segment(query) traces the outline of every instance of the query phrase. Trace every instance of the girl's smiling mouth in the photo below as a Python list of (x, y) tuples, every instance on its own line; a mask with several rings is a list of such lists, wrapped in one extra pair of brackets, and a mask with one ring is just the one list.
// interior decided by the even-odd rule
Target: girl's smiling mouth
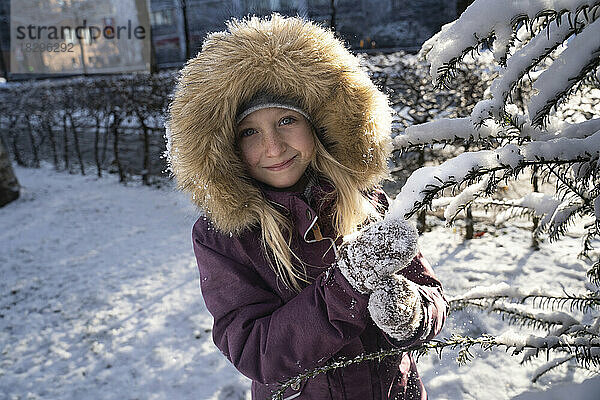
[(268, 167), (264, 167), (266, 168), (273, 171), (278, 171), (286, 168), (291, 165), (296, 156), (292, 157), (292, 158), (285, 162)]

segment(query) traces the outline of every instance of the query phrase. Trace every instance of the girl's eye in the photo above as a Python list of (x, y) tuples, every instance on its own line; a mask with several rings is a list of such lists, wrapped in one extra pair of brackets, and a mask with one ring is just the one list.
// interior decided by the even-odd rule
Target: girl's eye
[(287, 125), (292, 123), (297, 120), (295, 118), (290, 116), (285, 116), (287, 117), (281, 118), (283, 119), (279, 122), (283, 125)]
[(245, 129), (240, 132), (240, 137), (246, 137), (250, 136), (255, 133), (255, 130), (251, 128), (247, 128), (249, 129)]

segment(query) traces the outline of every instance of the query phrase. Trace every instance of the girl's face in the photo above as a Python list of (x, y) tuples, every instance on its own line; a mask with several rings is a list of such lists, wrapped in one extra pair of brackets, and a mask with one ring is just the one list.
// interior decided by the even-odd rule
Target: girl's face
[(238, 143), (241, 153), (243, 162), (247, 165), (249, 173), (252, 177), (268, 185), (278, 188), (287, 188), (294, 185), (304, 173), (315, 151), (314, 140), (309, 123), (301, 114), (291, 110), (280, 108), (264, 108), (251, 113), (240, 122), (237, 128)]

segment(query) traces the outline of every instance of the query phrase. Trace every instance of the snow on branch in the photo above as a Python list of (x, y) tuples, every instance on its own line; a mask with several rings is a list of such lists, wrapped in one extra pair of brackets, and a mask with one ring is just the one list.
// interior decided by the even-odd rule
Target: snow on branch
[(553, 336), (539, 336), (524, 334), (510, 330), (496, 337), (485, 334), (478, 338), (463, 337), (458, 335), (454, 335), (447, 340), (448, 346), (454, 345), (461, 348), (458, 358), (458, 363), (465, 363), (473, 358), (471, 351), (472, 346), (478, 345), (484, 350), (489, 350), (498, 347), (503, 346), (509, 349), (513, 348), (513, 354), (518, 354), (525, 349), (544, 350), (557, 349), (574, 355), (583, 365), (600, 365), (600, 338), (576, 338)]
[(574, 32), (574, 28), (567, 24), (563, 24), (556, 28), (551, 30), (548, 35), (536, 35), (520, 49), (507, 60), (505, 69), (501, 69), (499, 76), (491, 83), (490, 90), (492, 98), (484, 103), (486, 107), (481, 106), (476, 108), (474, 112), (471, 116), (475, 124), (479, 124), (484, 120), (490, 117), (500, 119), (504, 110), (504, 106), (516, 84), (536, 66), (562, 44)]
[[(475, 287), (462, 295), (450, 299), (449, 303), (451, 312), (470, 307), (500, 314), (503, 319), (508, 318), (509, 323), (541, 329), (550, 329), (545, 336), (516, 333), (512, 330), (506, 331), (498, 337), (483, 335), (497, 346), (503, 345), (509, 348), (514, 348), (513, 354), (523, 353), (522, 363), (529, 362), (543, 351), (547, 353), (551, 350), (567, 353), (568, 357), (559, 357), (548, 361), (535, 370), (532, 379), (534, 381), (550, 370), (570, 360), (574, 360), (586, 369), (590, 364), (598, 366), (600, 359), (600, 317), (591, 324), (585, 324), (571, 314), (555, 310), (556, 307), (563, 309), (568, 307), (571, 313), (576, 309), (583, 312), (600, 307), (600, 291), (578, 294), (548, 295), (536, 290), (526, 293), (518, 288), (512, 287), (505, 283)], [(467, 361), (472, 356), (469, 350), (468, 339), (464, 337), (465, 347), (461, 350)], [(531, 300), (531, 304), (525, 304), (527, 300)], [(545, 309), (551, 308), (550, 312)]]
[(480, 182), (470, 185), (462, 190), (459, 194), (452, 199), (446, 208), (444, 215), (447, 223), (451, 223), (459, 212), (472, 202), (479, 196), (486, 191), (489, 186), (490, 177), (484, 177)]
[(526, 166), (550, 164), (554, 163), (559, 164), (596, 161), (600, 156), (600, 130), (592, 135), (583, 139), (559, 138), (544, 142), (533, 141), (522, 146), (509, 144), (494, 150), (485, 150), (464, 153), (437, 166), (420, 168), (411, 175), (391, 205), (388, 211), (389, 215), (396, 218), (405, 218), (409, 217), (420, 208), (431, 203), (432, 199), (446, 188), (451, 187), (458, 187), (462, 184), (493, 172), (500, 171), (517, 172)]
[[(525, 215), (530, 215), (538, 217), (547, 217), (547, 219), (542, 221), (548, 222), (556, 209), (562, 202), (562, 201), (548, 194), (534, 192), (517, 199), (507, 199), (507, 200), (488, 198), (474, 198), (471, 203), (486, 210), (490, 208), (497, 208), (503, 210), (496, 214), (494, 224), (497, 225), (504, 223), (510, 219)], [(448, 207), (456, 197), (440, 197), (432, 200), (431, 205), (433, 209)]]
[(570, 361), (577, 356), (570, 354), (565, 356), (556, 358), (542, 365), (535, 370), (533, 374), (532, 381), (534, 383), (543, 375), (548, 372)]
[(487, 302), (491, 305), (500, 300), (511, 300), (522, 304), (531, 299), (533, 307), (555, 310), (564, 308), (568, 306), (569, 310), (588, 311), (593, 308), (600, 308), (600, 291), (577, 294), (570, 294), (565, 292), (561, 295), (553, 294), (546, 294), (538, 290), (534, 290), (526, 292), (517, 287), (512, 287), (504, 282), (489, 286), (478, 286), (459, 296), (453, 297), (449, 299), (450, 310), (462, 309), (472, 301)]
[(445, 349), (460, 349), (457, 360), (462, 365), (474, 357), (472, 350), (477, 346), (486, 351), (501, 347), (508, 349), (513, 349), (513, 353), (518, 353), (526, 349), (541, 350), (558, 349), (573, 355), (583, 363), (600, 364), (600, 339), (578, 338), (574, 340), (555, 336), (541, 337), (530, 335), (525, 336), (511, 331), (504, 334), (497, 338), (486, 334), (476, 338), (465, 337), (455, 334), (441, 340), (434, 340), (414, 346), (404, 348), (400, 347), (396, 348), (381, 350), (371, 353), (364, 353), (352, 358), (341, 357), (323, 366), (314, 368), (287, 380), (278, 383), (277, 389), (272, 392), (271, 400), (283, 400), (284, 393), (290, 386), (299, 384), (303, 381), (329, 371), (370, 360), (376, 360), (380, 362), (385, 358), (399, 355), (410, 350), (417, 359), (433, 350), (440, 356)]
[[(493, 120), (481, 121), (482, 125), (481, 126), (473, 116), (461, 118), (440, 118), (422, 124), (412, 125), (408, 127), (401, 133), (394, 137), (393, 144), (395, 150), (408, 151), (416, 147), (438, 143), (452, 143), (458, 140), (471, 141), (480, 141), (488, 139), (506, 139), (511, 136), (510, 127), (505, 127)], [(520, 130), (516, 135), (512, 134), (514, 138), (523, 141), (535, 140), (541, 143), (560, 138), (581, 139), (600, 131), (600, 118), (596, 118), (572, 124), (554, 119), (552, 124), (543, 131), (532, 126), (526, 121), (520, 126)], [(522, 116), (514, 116), (518, 122), (523, 120)], [(485, 100), (478, 103), (481, 107), (485, 102), (490, 100)], [(482, 110), (483, 114), (488, 112)]]
[(515, 349), (516, 354), (526, 348), (549, 349), (559, 348), (567, 350), (574, 355), (579, 351), (590, 351), (587, 354), (596, 359), (596, 364), (600, 355), (600, 338), (580, 337), (550, 336), (537, 336), (509, 330), (496, 337), (496, 342)]
[(396, 149), (404, 149), (419, 145), (434, 143), (449, 143), (454, 141), (458, 138), (466, 140), (479, 140), (495, 136), (501, 131), (502, 127), (493, 121), (488, 122), (488, 126), (484, 125), (478, 128), (475, 127), (469, 118), (441, 118), (422, 124), (414, 125), (407, 127), (403, 134), (398, 135), (393, 139), (393, 144)]
[(534, 125), (541, 125), (554, 107), (572, 91), (570, 90), (589, 74), (595, 71), (600, 65), (600, 20), (596, 20), (569, 41), (568, 46), (548, 68), (540, 74), (533, 87), (539, 92), (533, 97), (528, 105), (528, 111)]
[(490, 304), (482, 303), (474, 301), (468, 301), (461, 304), (464, 307), (468, 306), (482, 309), (488, 312), (494, 312), (500, 314), (503, 319), (507, 317), (512, 325), (517, 323), (523, 326), (531, 327), (538, 329), (547, 328), (558, 325), (564, 327), (570, 327), (574, 325), (581, 325), (580, 322), (565, 312), (559, 311), (546, 312), (542, 310), (532, 308), (523, 304), (502, 303), (494, 302)]
[(508, 209), (498, 213), (495, 219), (495, 224), (498, 225), (519, 214), (515, 214), (514, 210), (520, 208), (531, 213), (535, 216), (541, 218), (539, 224), (542, 227), (549, 223), (556, 210), (562, 202), (554, 197), (554, 196), (542, 193), (532, 192), (518, 199), (512, 199), (502, 202), (502, 205), (508, 208)]
[(539, 141), (546, 141), (563, 137), (566, 138), (585, 138), (598, 131), (600, 131), (600, 118), (597, 118), (574, 124), (570, 124), (565, 122), (557, 122), (557, 127), (551, 130), (548, 128), (548, 132), (532, 135), (532, 139)]
[(478, 49), (481, 44), (488, 43), (493, 40), (492, 52), (497, 60), (503, 60), (515, 36), (515, 32), (521, 22), (543, 18), (549, 20), (559, 18), (564, 12), (576, 15), (579, 11), (592, 9), (600, 3), (593, 0), (541, 0), (519, 1), (479, 0), (470, 5), (457, 20), (442, 27), (441, 31), (425, 42), (420, 52), (431, 64), (431, 75), (436, 82), (443, 84), (448, 83), (455, 65), (467, 54)]
[(464, 300), (480, 299), (494, 297), (507, 297), (516, 298), (526, 296), (519, 287), (513, 287), (502, 281), (501, 283), (489, 286), (476, 286), (460, 296), (448, 299), (450, 302)]

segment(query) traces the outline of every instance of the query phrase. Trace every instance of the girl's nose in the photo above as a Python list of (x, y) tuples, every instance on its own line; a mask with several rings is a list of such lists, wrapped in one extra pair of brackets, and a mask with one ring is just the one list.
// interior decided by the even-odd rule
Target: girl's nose
[(279, 133), (275, 131), (271, 131), (264, 136), (264, 146), (267, 157), (276, 157), (285, 152), (286, 147), (286, 143), (282, 139)]

